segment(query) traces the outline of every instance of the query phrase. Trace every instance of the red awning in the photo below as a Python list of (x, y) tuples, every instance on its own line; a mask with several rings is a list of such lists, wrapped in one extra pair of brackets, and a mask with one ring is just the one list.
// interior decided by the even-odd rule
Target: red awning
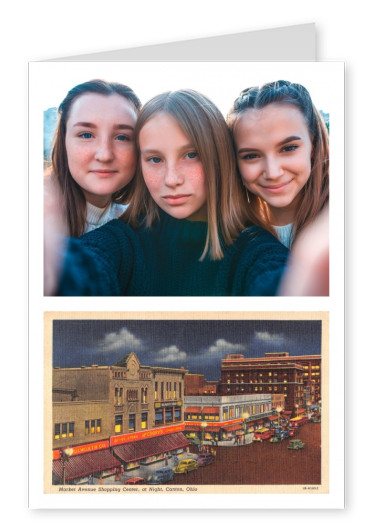
[(214, 414), (219, 415), (219, 407), (204, 407), (203, 409), (203, 413), (206, 414)]
[(165, 435), (127, 443), (122, 445), (114, 446), (113, 449), (114, 453), (117, 457), (125, 462), (130, 462), (157, 455), (170, 451), (190, 446), (189, 445), (189, 441), (181, 432)]
[(188, 407), (185, 409), (185, 413), (201, 413), (201, 408), (199, 407)]
[(271, 421), (278, 420), (278, 416), (276, 415), (274, 416), (268, 417), (268, 420)]
[[(116, 468), (121, 466), (121, 462), (115, 457), (109, 449), (105, 449), (76, 455), (69, 458), (65, 463), (65, 479), (67, 481), (81, 477), (89, 476), (91, 474)], [(63, 475), (63, 467), (61, 459), (53, 460), (53, 471), (61, 480)]]
[(245, 428), (240, 424), (235, 424), (237, 425), (226, 426), (222, 428), (226, 431), (226, 432), (238, 430), (242, 430)]

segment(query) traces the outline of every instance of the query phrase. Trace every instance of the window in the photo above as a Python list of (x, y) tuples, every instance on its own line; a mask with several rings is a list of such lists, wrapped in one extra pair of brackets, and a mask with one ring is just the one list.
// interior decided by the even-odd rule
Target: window
[(170, 423), (173, 422), (173, 411), (172, 407), (170, 408), (166, 408), (165, 413), (165, 421), (166, 423)]
[(90, 420), (86, 420), (85, 423), (85, 435), (95, 434), (96, 433), (100, 433), (101, 431), (101, 419), (92, 419)]
[(135, 414), (129, 414), (129, 420), (128, 427), (128, 431), (135, 431), (136, 418)]
[(147, 402), (147, 388), (142, 388), (141, 391), (141, 402), (142, 404), (146, 404)]
[(147, 419), (148, 415), (145, 411), (143, 414), (142, 412), (141, 421), (141, 429), (147, 429)]
[(158, 382), (155, 382), (155, 391), (154, 396), (156, 400), (158, 397)]
[(155, 410), (155, 424), (158, 425), (163, 423), (163, 412), (162, 408), (159, 408)]
[(173, 398), (176, 399), (177, 395), (177, 385), (175, 381), (174, 384), (174, 394)]
[(123, 429), (123, 415), (115, 415), (115, 433), (122, 433)]
[(183, 383), (179, 382), (179, 398), (183, 397), (182, 396), (182, 384)]
[(164, 397), (164, 382), (161, 382), (161, 398), (163, 401)]
[(181, 420), (181, 408), (175, 408), (174, 414), (175, 418), (176, 423), (177, 422)]
[(66, 422), (64, 423), (59, 423), (55, 424), (54, 429), (54, 438), (57, 439), (63, 438), (74, 437), (74, 422)]

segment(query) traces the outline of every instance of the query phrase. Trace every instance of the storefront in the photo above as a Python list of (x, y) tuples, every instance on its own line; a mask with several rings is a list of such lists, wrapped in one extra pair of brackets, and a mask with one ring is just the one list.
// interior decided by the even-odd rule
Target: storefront
[(184, 435), (182, 431), (182, 425), (177, 426), (145, 431), (131, 434), (112, 437), (110, 441), (114, 455), (120, 460), (123, 465), (125, 470), (130, 470), (141, 465), (146, 465), (161, 461), (167, 458), (171, 455), (181, 453), (189, 447), (189, 443)]
[(114, 456), (109, 447), (109, 441), (102, 441), (97, 443), (62, 449), (53, 451), (53, 461), (52, 465), (53, 471), (53, 483), (71, 483), (88, 480), (89, 476), (110, 475), (115, 474), (122, 466), (121, 462)]

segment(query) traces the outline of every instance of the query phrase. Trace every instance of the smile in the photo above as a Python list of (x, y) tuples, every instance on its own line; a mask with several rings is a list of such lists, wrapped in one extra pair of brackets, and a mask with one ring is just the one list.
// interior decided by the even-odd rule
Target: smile
[(280, 192), (285, 190), (285, 189), (292, 181), (293, 180), (288, 181), (288, 182), (276, 185), (270, 186), (260, 185), (263, 189), (271, 193), (280, 193)]
[(173, 206), (176, 205), (180, 205), (185, 203), (191, 196), (190, 194), (178, 194), (176, 195), (168, 195), (163, 197), (163, 198), (168, 204)]

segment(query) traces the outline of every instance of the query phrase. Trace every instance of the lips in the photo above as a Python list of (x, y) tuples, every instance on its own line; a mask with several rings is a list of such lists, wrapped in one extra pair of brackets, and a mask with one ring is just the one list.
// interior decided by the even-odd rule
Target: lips
[(293, 180), (288, 181), (288, 182), (275, 185), (266, 186), (264, 185), (260, 185), (263, 189), (271, 193), (278, 193), (284, 190), (292, 181)]
[(179, 205), (183, 204), (191, 197), (190, 194), (177, 194), (175, 195), (171, 195), (163, 196), (163, 199), (170, 205)]
[(90, 172), (101, 178), (103, 178), (112, 177), (116, 172), (117, 174), (117, 170), (101, 169), (95, 169)]

